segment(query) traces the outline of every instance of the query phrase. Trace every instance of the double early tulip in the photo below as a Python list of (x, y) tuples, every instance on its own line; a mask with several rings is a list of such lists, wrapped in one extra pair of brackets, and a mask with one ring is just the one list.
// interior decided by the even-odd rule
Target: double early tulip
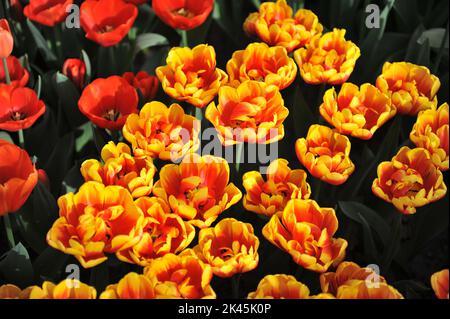
[(377, 129), (379, 128), (396, 114), (396, 108), (391, 105), (391, 101), (389, 97), (381, 92), (374, 86), (367, 83), (359, 87), (351, 83), (344, 83), (337, 95), (334, 88), (329, 89), (325, 94), (323, 98), (323, 103), (320, 107), (320, 113), (325, 120), (336, 128), (336, 132), (366, 140), (371, 138)]
[(28, 5), (24, 9), (24, 15), (31, 20), (39, 23), (46, 26), (52, 27), (64, 21), (69, 11), (67, 8), (73, 4), (73, 0), (30, 0)]
[(136, 205), (144, 214), (144, 220), (142, 224), (143, 230), (143, 234), (140, 240), (135, 245), (117, 253), (118, 258), (123, 261), (137, 264), (141, 266), (148, 266), (151, 260), (169, 253), (179, 253), (191, 243), (195, 235), (195, 227), (188, 223), (183, 221), (181, 217), (171, 212), (169, 205), (162, 199), (155, 197), (141, 197), (135, 201)]
[(129, 248), (138, 242), (142, 235), (143, 214), (133, 201), (132, 197), (126, 189), (120, 186), (106, 186), (97, 182), (87, 182), (81, 186), (78, 192), (65, 194), (58, 199), (59, 213), (60, 217), (56, 220), (47, 235), (47, 241), (50, 246), (67, 254), (74, 256), (84, 268), (94, 267), (106, 260), (105, 253), (114, 253)]
[(313, 176), (333, 185), (339, 185), (345, 182), (354, 171), (355, 167), (349, 156), (351, 147), (351, 143), (347, 137), (336, 132), (328, 127), (319, 125), (312, 125), (309, 129), (306, 138), (297, 139), (295, 146), (298, 159), (308, 170)]
[(176, 47), (171, 49), (166, 60), (166, 65), (156, 68), (156, 74), (160, 81), (165, 92), (171, 97), (177, 100), (184, 101), (200, 108), (204, 107), (214, 99), (221, 85), (225, 84), (228, 78), (226, 73), (220, 69), (216, 67), (216, 55), (213, 47), (205, 44), (200, 44), (192, 49), (185, 47)]
[(338, 221), (335, 212), (333, 208), (322, 208), (313, 200), (292, 199), (287, 204), (284, 210), (272, 216), (270, 220), (264, 227), (262, 231), (265, 238), (278, 247), (290, 254), (295, 262), (301, 266), (309, 270), (321, 273), (325, 272), (332, 265), (337, 265), (345, 256), (345, 252), (347, 245), (347, 240), (339, 238), (332, 238), (338, 228)]
[(133, 197), (137, 198), (151, 194), (153, 183), (153, 179), (156, 172), (156, 168), (153, 163), (152, 159), (148, 157), (140, 158), (133, 157), (130, 147), (124, 143), (115, 144), (111, 141), (103, 147), (101, 154), (102, 162), (94, 159), (90, 159), (83, 162), (81, 168), (81, 173), (86, 181), (94, 181), (99, 182), (105, 185), (118, 185), (128, 189)]
[(152, 7), (158, 17), (165, 23), (175, 29), (188, 30), (194, 29), (204, 23), (212, 11), (214, 4), (214, 0), (200, 0), (202, 1), (194, 0), (152, 0)]
[(105, 290), (105, 291), (100, 294), (100, 299), (155, 299), (156, 295), (154, 287), (154, 282), (146, 276), (132, 272), (126, 275), (116, 284), (108, 285)]
[(215, 227), (203, 229), (199, 231), (198, 245), (193, 249), (199, 258), (204, 262), (210, 265), (214, 274), (220, 277), (228, 278), (238, 273), (244, 273), (252, 270), (257, 267), (259, 259), (258, 251), (259, 243), (259, 239), (254, 235), (254, 231), (252, 225), (248, 223), (244, 223), (232, 218), (226, 218), (217, 223)]
[(184, 157), (186, 154), (194, 152), (199, 148), (199, 137), (200, 123), (192, 116), (186, 114), (181, 106), (177, 104), (173, 104), (169, 107), (160, 102), (154, 101), (144, 105), (139, 114), (133, 114), (129, 116), (123, 128), (123, 135), (126, 140), (131, 143), (135, 157), (140, 158), (146, 157), (159, 158), (163, 160), (170, 160), (174, 161)]
[(379, 176), (373, 181), (372, 190), (374, 194), (384, 200), (393, 204), (398, 210), (404, 214), (414, 214), (417, 208), (438, 200), (445, 196), (447, 188), (443, 180), (443, 176), (440, 170), (434, 164), (428, 151), (423, 148), (417, 148), (411, 149), (405, 146), (401, 148), (397, 154), (389, 161), (380, 163), (377, 170)]
[(229, 78), (229, 86), (238, 87), (240, 83), (250, 80), (261, 81), (270, 84), (276, 85), (281, 90), (289, 86), (295, 79), (297, 72), (297, 67), (293, 59), (289, 57), (285, 48), (280, 46), (270, 47), (264, 43), (252, 43), (247, 46), (245, 50), (239, 50), (234, 52), (231, 59), (227, 63), (226, 67)]
[(38, 173), (35, 167), (31, 161), (26, 151), (6, 141), (0, 139), (0, 216), (2, 216), (16, 211), (21, 208), (32, 192), (38, 181)]
[(261, 215), (271, 216), (278, 212), (283, 210), (290, 199), (309, 199), (311, 192), (310, 186), (306, 181), (307, 173), (300, 169), (291, 170), (288, 166), (289, 163), (283, 159), (278, 159), (270, 163), (266, 175), (265, 181), (260, 172), (256, 171), (246, 172), (243, 176), (243, 185), (247, 193), (243, 200), (243, 205), (245, 209)]
[(445, 269), (435, 273), (431, 276), (431, 285), (435, 293), (437, 298), (442, 299), (449, 299), (449, 269)]
[(79, 110), (92, 122), (101, 128), (112, 130), (121, 130), (124, 125), (127, 118), (130, 114), (138, 113), (138, 96), (136, 91), (126, 80), (119, 76), (111, 76), (107, 78), (98, 78), (85, 87), (78, 102)]
[(426, 149), (430, 152), (432, 161), (441, 171), (445, 171), (449, 169), (449, 107), (447, 103), (443, 103), (438, 109), (430, 109), (423, 111), (418, 115), (417, 120), (410, 134), (410, 139), (417, 147), (421, 147)]
[(11, 284), (0, 285), (0, 299), (28, 299), (29, 295), (29, 290), (30, 292), (31, 287), (27, 288), (23, 290), (16, 286)]
[(149, 265), (144, 270), (144, 274), (155, 282), (155, 291), (158, 297), (166, 299), (212, 299), (217, 297), (210, 284), (213, 274), (210, 266), (204, 263), (196, 257), (188, 249), (178, 256), (173, 254), (168, 254), (162, 257), (151, 260)]
[(39, 100), (36, 94), (32, 89), (25, 87), (17, 87), (0, 83), (0, 129), (12, 132), (16, 132), (31, 127), (45, 112), (46, 107), (43, 101)]
[(12, 35), (8, 21), (8, 20), (4, 19), (0, 19), (0, 59), (4, 59), (8, 58), (11, 54), (14, 46), (14, 40)]
[(320, 276), (320, 283), (323, 292), (331, 294), (340, 299), (403, 299), (403, 296), (393, 287), (387, 284), (385, 279), (374, 271), (372, 268), (362, 268), (352, 262), (343, 262), (337, 267), (336, 272), (331, 272), (325, 273)]
[(391, 98), (393, 106), (397, 108), (397, 111), (401, 114), (414, 116), (423, 110), (434, 108), (437, 106), (437, 93), (441, 84), (439, 78), (430, 73), (429, 69), (425, 67), (406, 62), (395, 62), (393, 63), (387, 62), (383, 65), (382, 74), (376, 79), (376, 85), (380, 90)]
[(232, 145), (244, 142), (266, 144), (281, 140), (284, 136), (284, 127), (283, 123), (289, 113), (288, 109), (284, 106), (284, 102), (278, 88), (274, 85), (268, 85), (264, 82), (250, 81), (246, 81), (235, 88), (228, 86), (221, 87), (219, 91), (219, 103), (217, 107), (213, 101), (206, 109), (205, 116), (214, 126), (218, 132), (218, 136), (223, 145)]
[[(24, 87), (28, 84), (29, 78), (29, 73), (26, 68), (23, 67), (20, 62), (15, 56), (9, 56), (6, 58), (6, 62), (9, 73), (11, 83), (9, 84), (15, 87)], [(3, 63), (0, 63), (0, 83), (6, 83), (6, 75)]]
[(200, 228), (205, 228), (209, 226), (217, 219), (218, 215), (241, 200), (242, 195), (240, 191), (233, 183), (229, 183), (229, 166), (226, 160), (222, 158), (207, 155), (202, 157), (195, 153), (185, 156), (180, 165), (172, 164), (168, 164), (163, 167), (160, 172), (160, 180), (154, 185), (153, 194), (168, 202), (173, 212), (179, 215), (185, 220)]
[(126, 36), (133, 25), (138, 13), (136, 5), (128, 3), (123, 0), (86, 0), (81, 4), (80, 13), (80, 20), (81, 26), (86, 33), (86, 38), (94, 41), (104, 47), (112, 46), (118, 43)]
[(95, 288), (81, 282), (77, 280), (65, 279), (56, 285), (50, 282), (46, 281), (42, 284), (42, 287), (34, 286), (29, 288), (29, 299), (96, 299), (97, 293)]
[(156, 76), (150, 75), (144, 71), (140, 71), (135, 74), (131, 72), (127, 72), (122, 75), (123, 78), (136, 89), (139, 89), (142, 95), (146, 102), (149, 102), (154, 99), (158, 91), (159, 86), (159, 82)]
[(299, 67), (301, 76), (306, 83), (311, 84), (316, 84), (327, 83), (333, 85), (339, 85), (347, 81), (354, 69), (357, 60), (360, 56), (360, 49), (352, 42), (345, 39), (346, 30), (342, 29), (336, 29), (323, 35), (317, 35), (312, 38), (306, 48), (301, 48), (294, 52), (294, 57)]
[(322, 33), (323, 27), (319, 22), (317, 17), (312, 11), (305, 9), (299, 9), (293, 17), (293, 10), (286, 2), (286, 0), (279, 0), (275, 2), (263, 2), (259, 8), (259, 12), (253, 13), (248, 16), (244, 23), (244, 30), (247, 34), (257, 36), (264, 42), (271, 46), (283, 46), (290, 52), (308, 43), (313, 36)]

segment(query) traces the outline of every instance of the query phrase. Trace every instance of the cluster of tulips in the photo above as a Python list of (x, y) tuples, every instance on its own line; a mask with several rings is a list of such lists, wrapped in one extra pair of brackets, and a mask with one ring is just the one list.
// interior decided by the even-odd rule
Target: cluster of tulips
[[(264, 3), (246, 19), (243, 26), (246, 33), (261, 40), (235, 52), (226, 65), (226, 71), (217, 68), (215, 48), (204, 43), (195, 47), (176, 47), (171, 49), (164, 65), (155, 69), (156, 77), (143, 71), (85, 81), (86, 65), (81, 59), (68, 59), (61, 70), (82, 92), (78, 103), (79, 109), (93, 124), (106, 130), (122, 132), (123, 141), (109, 141), (101, 151), (101, 159), (87, 159), (80, 167), (85, 182), (76, 193), (68, 193), (58, 198), (59, 216), (47, 234), (47, 243), (54, 248), (75, 257), (84, 268), (91, 268), (105, 262), (112, 253), (121, 261), (144, 267), (143, 274), (131, 272), (101, 293), (99, 298), (216, 298), (210, 283), (213, 276), (226, 278), (255, 269), (259, 262), (258, 250), (260, 242), (251, 225), (232, 218), (225, 218), (215, 223), (220, 214), (242, 200), (246, 210), (270, 218), (262, 232), (266, 239), (289, 254), (303, 268), (319, 273), (322, 293), (310, 296), (309, 288), (290, 275), (267, 275), (247, 298), (404, 298), (398, 291), (370, 269), (345, 260), (347, 240), (334, 237), (339, 223), (334, 209), (322, 207), (310, 198), (311, 190), (305, 169), (291, 169), (285, 159), (279, 158), (271, 163), (265, 176), (255, 170), (243, 174), (244, 195), (230, 180), (230, 167), (225, 159), (209, 155), (198, 156), (200, 127), (198, 120), (176, 103), (169, 106), (154, 100), (160, 83), (166, 94), (175, 100), (193, 105), (215, 128), (222, 144), (226, 146), (243, 143), (271, 143), (281, 140), (285, 133), (283, 123), (289, 114), (280, 92), (293, 83), (299, 70), (302, 79), (309, 84), (342, 85), (337, 93), (335, 87), (326, 91), (319, 109), (321, 116), (332, 126), (312, 125), (304, 138), (299, 138), (294, 145), (298, 159), (310, 175), (332, 185), (342, 185), (356, 169), (350, 157), (351, 143), (349, 137), (370, 140), (378, 129), (396, 115), (418, 116), (410, 137), (416, 148), (402, 147), (391, 161), (380, 163), (372, 188), (375, 195), (392, 204), (403, 214), (414, 214), (417, 208), (441, 199), (447, 191), (442, 172), (449, 169), (449, 108), (447, 102), (438, 107), (437, 94), (441, 82), (425, 67), (404, 62), (386, 63), (375, 84), (365, 83), (360, 86), (347, 82), (360, 55), (359, 47), (345, 38), (345, 30), (337, 29), (324, 33), (317, 16), (311, 10), (301, 9), (294, 13), (285, 0)], [(0, 129), (20, 133), (31, 126), (44, 114), (46, 106), (27, 85), (30, 74), (12, 54), (13, 41), (7, 20), (0, 23), (1, 58), (4, 62), (0, 69)], [(45, 172), (37, 169), (25, 150), (0, 139), (0, 215), (5, 216), (18, 210), (26, 201), (39, 179), (46, 182)], [(111, 46), (120, 42), (131, 28), (137, 15), (137, 5), (146, 1), (104, 0), (85, 0), (80, 7), (80, 21), (87, 38), (103, 46)], [(213, 1), (152, 1), (154, 12), (166, 23), (176, 29), (192, 29), (203, 23), (213, 9)], [(0, 286), (0, 298), (97, 298), (96, 289), (78, 281), (65, 280), (58, 284), (48, 282), (22, 290), (14, 285)], [(32, 0), (23, 10), (15, 10), (31, 20), (47, 26), (53, 26), (65, 20), (71, 0), (57, 1)], [(431, 282), (438, 298), (448, 298), (448, 269), (433, 275)], [(167, 163), (158, 172), (153, 162), (157, 159), (162, 161), (181, 160), (179, 164)], [(141, 109), (138, 104), (140, 94), (148, 102)], [(188, 248), (197, 234), (199, 239), (194, 247)], [(377, 275), (376, 286), (367, 282)]]

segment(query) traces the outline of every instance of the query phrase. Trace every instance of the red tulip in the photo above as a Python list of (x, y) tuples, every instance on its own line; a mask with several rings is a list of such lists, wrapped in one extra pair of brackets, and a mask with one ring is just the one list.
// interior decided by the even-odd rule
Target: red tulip
[[(6, 60), (7, 60), (7, 66), (12, 86), (19, 87), (23, 87), (27, 85), (29, 78), (29, 72), (22, 66), (17, 58), (13, 56), (9, 56)], [(0, 83), (6, 83), (6, 79), (5, 72), (3, 64), (0, 63)]]
[(31, 20), (50, 27), (54, 26), (64, 21), (68, 13), (67, 14), (66, 8), (73, 4), (73, 0), (30, 0), (29, 4), (24, 8), (24, 12), (25, 16)]
[(50, 182), (47, 174), (45, 170), (41, 169), (39, 169), (37, 170), (38, 174), (38, 179), (46, 188), (50, 190)]
[(190, 30), (195, 28), (203, 24), (213, 9), (214, 4), (214, 0), (152, 0), (152, 6), (157, 16), (165, 23), (175, 29)]
[(0, 130), (4, 130), (14, 132), (31, 127), (36, 121), (40, 117), (45, 113), (45, 104), (40, 100), (38, 98), (36, 94), (32, 89), (23, 87), (16, 87), (12, 85), (0, 84)]
[(0, 19), (0, 58), (6, 58), (11, 55), (13, 49), (14, 43), (14, 42), (9, 25), (8, 21), (5, 19)]
[(79, 100), (78, 105), (81, 112), (91, 121), (99, 127), (112, 130), (121, 130), (129, 114), (138, 112), (137, 106), (138, 104), (138, 96), (136, 91), (126, 80), (119, 76), (112, 76), (107, 78), (100, 78), (95, 80), (90, 84), (85, 87)]
[(131, 3), (135, 5), (140, 5), (145, 3), (149, 0), (125, 0), (126, 2)]
[(87, 38), (105, 47), (112, 46), (120, 42), (127, 34), (131, 28), (138, 14), (138, 9), (134, 4), (128, 3), (123, 0), (85, 0), (81, 6), (80, 19), (81, 25), (85, 32)]
[(27, 199), (34, 188), (38, 180), (38, 173), (25, 150), (23, 150), (15, 145), (3, 140), (0, 140), (0, 216), (15, 212), (20, 209)]
[(141, 71), (136, 74), (129, 72), (124, 73), (122, 77), (130, 84), (135, 88), (140, 90), (146, 102), (148, 102), (154, 99), (157, 93), (159, 86), (159, 82), (157, 77), (150, 75), (145, 71)]
[(86, 70), (86, 66), (85, 64), (82, 60), (74, 58), (69, 58), (71, 59), (68, 59), (64, 62), (62, 70), (63, 74), (67, 76), (79, 89), (83, 88), (85, 83)]

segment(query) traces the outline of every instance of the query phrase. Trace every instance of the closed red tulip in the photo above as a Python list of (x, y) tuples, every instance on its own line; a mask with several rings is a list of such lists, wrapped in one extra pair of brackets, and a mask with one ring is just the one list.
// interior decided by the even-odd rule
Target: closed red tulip
[(32, 89), (24, 87), (17, 87), (0, 83), (0, 130), (4, 130), (14, 132), (31, 127), (36, 121), (39, 118), (45, 113), (45, 105), (43, 101), (39, 100), (36, 94)]
[(120, 42), (127, 34), (131, 28), (138, 14), (138, 9), (134, 4), (128, 3), (123, 0), (87, 0), (82, 3), (80, 10), (80, 20), (81, 26), (86, 33), (86, 38), (98, 43), (102, 46), (107, 47), (112, 46)]
[[(28, 84), (29, 76), (29, 72), (22, 66), (20, 62), (17, 58), (13, 56), (9, 56), (6, 60), (8, 70), (10, 78), (11, 84), (13, 86), (19, 87), (23, 87)], [(6, 83), (6, 76), (4, 67), (2, 63), (0, 63), (0, 83)]]
[(20, 209), (27, 199), (34, 188), (38, 180), (38, 173), (30, 159), (26, 151), (4, 140), (0, 140), (0, 216), (15, 212)]
[(130, 84), (137, 89), (139, 89), (146, 102), (148, 102), (154, 99), (157, 93), (159, 86), (159, 82), (157, 76), (149, 75), (146, 71), (141, 71), (135, 74), (131, 72), (124, 73), (122, 77)]
[(157, 16), (165, 23), (175, 29), (190, 30), (195, 28), (203, 24), (212, 11), (214, 4), (214, 0), (201, 0), (203, 1), (195, 0), (152, 0), (152, 6)]
[(8, 21), (5, 19), (0, 19), (0, 58), (6, 58), (11, 55), (13, 48), (14, 42), (9, 25)]
[(24, 8), (24, 13), (29, 19), (38, 23), (44, 25), (51, 27), (56, 25), (64, 21), (68, 13), (67, 13), (66, 9), (73, 4), (73, 0), (30, 0), (29, 4)]
[(133, 113), (137, 113), (138, 97), (136, 90), (124, 79), (119, 76), (112, 76), (107, 78), (101, 78), (97, 79), (85, 87), (79, 100), (78, 104), (80, 111), (96, 125), (104, 129), (117, 130), (121, 130), (128, 116)]
[(74, 58), (69, 58), (71, 59), (68, 59), (64, 62), (62, 70), (63, 74), (67, 76), (79, 89), (83, 88), (85, 83), (86, 70), (86, 66), (85, 64), (82, 60)]

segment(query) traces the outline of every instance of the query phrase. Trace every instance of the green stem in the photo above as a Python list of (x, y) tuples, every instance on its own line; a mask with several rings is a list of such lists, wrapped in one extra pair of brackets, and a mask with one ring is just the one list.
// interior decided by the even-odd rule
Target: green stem
[(7, 215), (4, 215), (4, 222), (6, 234), (9, 245), (11, 249), (15, 247), (16, 246), (14, 238), (14, 236), (10, 219), (9, 214), (5, 214)]
[(239, 290), (241, 274), (240, 273), (235, 275), (232, 278), (232, 290), (233, 298), (235, 299), (239, 299), (239, 294), (240, 296)]
[(11, 81), (9, 72), (7, 64), (7, 59), (5, 58), (1, 59), (3, 60), (3, 64), (5, 75), (5, 81), (7, 85), (11, 84)]
[(53, 27), (55, 42), (55, 46), (57, 54), (59, 61), (62, 61), (63, 59), (62, 45), (61, 36), (61, 31), (59, 27), (58, 26), (54, 26), (56, 27)]
[(19, 130), (18, 132), (19, 140), (20, 147), (23, 149), (25, 149), (25, 145), (24, 134), (23, 130)]
[(186, 30), (180, 30), (181, 40), (180, 45), (183, 47), (189, 47), (188, 39), (188, 35)]
[(116, 74), (117, 72), (117, 67), (115, 51), (115, 47), (113, 46), (112, 46), (108, 48), (109, 58), (111, 64), (112, 74)]
[(240, 167), (240, 163), (243, 149), (244, 145), (244, 142), (242, 141), (236, 145), (236, 171), (239, 172)]
[(320, 194), (323, 182), (319, 179), (316, 179), (315, 182), (315, 188), (313, 189), (314, 195), (314, 200), (317, 202), (319, 200), (320, 196)]

